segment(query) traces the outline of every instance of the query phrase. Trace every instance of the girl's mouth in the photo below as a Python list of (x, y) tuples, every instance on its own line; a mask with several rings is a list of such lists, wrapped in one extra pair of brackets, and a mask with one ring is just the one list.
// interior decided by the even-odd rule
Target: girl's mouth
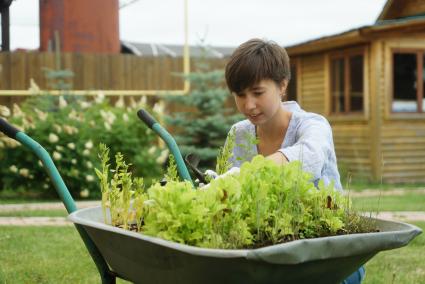
[(256, 119), (262, 114), (260, 113), (256, 114), (249, 114), (248, 117), (252, 119)]

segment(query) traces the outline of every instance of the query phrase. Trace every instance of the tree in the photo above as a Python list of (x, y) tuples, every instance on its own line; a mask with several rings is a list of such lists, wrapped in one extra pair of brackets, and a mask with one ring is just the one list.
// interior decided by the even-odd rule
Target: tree
[(168, 96), (166, 100), (172, 102), (179, 110), (166, 117), (166, 123), (173, 128), (176, 141), (179, 146), (183, 156), (189, 153), (197, 154), (201, 159), (199, 166), (201, 169), (214, 168), (219, 149), (224, 143), (228, 132), (232, 124), (241, 119), (240, 115), (235, 113), (234, 109), (225, 106), (229, 98), (229, 93), (225, 86), (223, 70), (212, 70), (208, 61), (206, 48), (203, 48), (203, 55), (195, 64), (195, 71), (183, 77), (191, 82), (191, 89), (188, 95), (182, 96)]

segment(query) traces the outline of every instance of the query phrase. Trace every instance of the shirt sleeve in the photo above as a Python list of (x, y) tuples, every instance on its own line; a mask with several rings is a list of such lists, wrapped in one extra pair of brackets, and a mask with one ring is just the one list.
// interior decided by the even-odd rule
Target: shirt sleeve
[(318, 116), (313, 118), (308, 118), (301, 123), (296, 132), (295, 143), (291, 146), (277, 150), (280, 152), (290, 161), (299, 160), (302, 164), (303, 170), (312, 174), (315, 180), (322, 177), (322, 170), (332, 148), (332, 132), (329, 123), (322, 117)]

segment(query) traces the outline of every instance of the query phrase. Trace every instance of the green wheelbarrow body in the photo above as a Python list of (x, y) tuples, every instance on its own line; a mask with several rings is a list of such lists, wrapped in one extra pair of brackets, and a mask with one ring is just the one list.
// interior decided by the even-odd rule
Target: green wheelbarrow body
[(85, 229), (98, 248), (113, 271), (123, 278), (136, 283), (285, 283), (339, 283), (347, 277), (380, 251), (392, 249), (407, 245), (422, 230), (409, 224), (380, 220), (376, 220), (380, 232), (336, 236), (312, 239), (299, 240), (257, 249), (236, 250), (208, 249), (185, 245), (120, 229), (104, 223), (101, 207), (92, 208), (79, 210), (71, 214), (68, 218)]

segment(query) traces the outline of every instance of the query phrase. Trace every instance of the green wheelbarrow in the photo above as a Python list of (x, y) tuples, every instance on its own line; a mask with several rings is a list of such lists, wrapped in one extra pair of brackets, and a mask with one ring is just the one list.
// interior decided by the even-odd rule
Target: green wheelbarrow
[[(301, 240), (255, 249), (246, 249), (230, 250), (201, 248), (176, 243), (111, 226), (104, 223), (101, 206), (77, 211), (75, 203), (53, 162), (46, 150), (35, 141), (0, 118), (0, 131), (31, 149), (42, 162), (69, 214), (68, 218), (74, 223), (98, 269), (103, 283), (115, 283), (117, 277), (137, 283), (315, 283), (340, 283), (380, 251), (398, 248), (406, 245), (423, 231), (416, 226), (399, 222), (376, 220), (379, 232), (336, 236)], [(164, 140), (175, 158), (181, 179), (192, 180), (173, 137), (155, 121), (147, 112), (140, 110), (137, 115)]]

